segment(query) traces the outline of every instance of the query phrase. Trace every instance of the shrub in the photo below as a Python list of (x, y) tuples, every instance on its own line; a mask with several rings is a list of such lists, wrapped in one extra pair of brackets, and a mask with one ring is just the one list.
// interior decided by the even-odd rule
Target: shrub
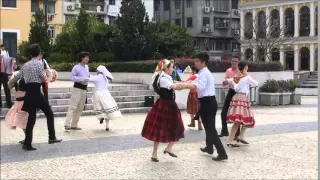
[(260, 89), (260, 92), (274, 93), (279, 92), (279, 85), (277, 81), (275, 80), (274, 80), (270, 79), (272, 80), (268, 80), (260, 87), (259, 91)]
[(103, 52), (99, 53), (93, 53), (90, 57), (91, 62), (112, 62), (113, 60), (113, 54), (109, 52)]
[(68, 62), (74, 62), (74, 61), (71, 54), (65, 54), (54, 52), (52, 53), (50, 53), (50, 54), (47, 61), (51, 63), (51, 62), (56, 63), (60, 63), (64, 64)]
[(279, 92), (290, 92), (290, 85), (289, 81), (285, 80), (281, 80), (277, 81), (277, 82), (279, 86)]
[(289, 79), (291, 80), (287, 80), (289, 84), (289, 90), (290, 92), (294, 92), (297, 87), (297, 81), (294, 79)]

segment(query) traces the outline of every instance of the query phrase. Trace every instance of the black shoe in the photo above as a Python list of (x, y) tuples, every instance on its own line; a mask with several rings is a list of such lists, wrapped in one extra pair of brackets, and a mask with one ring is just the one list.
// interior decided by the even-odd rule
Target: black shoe
[(240, 143), (248, 145), (249, 143), (247, 141), (243, 140), (237, 138), (236, 141), (238, 142), (242, 142)]
[(64, 126), (65, 128), (65, 130), (70, 130), (72, 128), (68, 126)]
[(71, 130), (82, 130), (82, 128), (76, 127), (71, 127)]
[(155, 162), (159, 162), (159, 160), (160, 159), (156, 158), (151, 157), (151, 161)]
[(166, 150), (164, 150), (164, 154), (168, 153), (171, 157), (177, 157), (177, 155), (173, 154), (175, 153), (169, 152)]
[(27, 151), (33, 151), (37, 149), (35, 148), (30, 145), (23, 145), (22, 149), (26, 150)]
[(195, 116), (192, 120), (199, 120), (199, 116)]
[(227, 160), (228, 158), (228, 156), (227, 155), (223, 156), (219, 155), (217, 157), (213, 157), (212, 160), (217, 161)]
[(227, 143), (227, 146), (230, 147), (240, 147), (240, 145), (236, 144)]
[(50, 139), (48, 142), (50, 144), (59, 143), (63, 140), (61, 139)]
[(24, 144), (24, 140), (18, 142), (21, 144)]
[(100, 120), (100, 124), (102, 124), (104, 120), (104, 118), (101, 118)]
[(107, 128), (104, 130), (109, 131), (109, 128)]
[(205, 153), (209, 153), (207, 154), (212, 155), (214, 151), (213, 148), (209, 150), (206, 146), (205, 148), (200, 148), (201, 151)]

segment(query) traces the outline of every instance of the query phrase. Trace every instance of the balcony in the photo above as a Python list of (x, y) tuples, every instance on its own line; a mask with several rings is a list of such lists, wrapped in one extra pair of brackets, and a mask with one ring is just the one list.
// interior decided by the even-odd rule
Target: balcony
[(82, 0), (81, 3), (81, 8), (82, 8), (88, 12), (96, 13), (101, 14), (106, 14), (105, 9), (105, 1), (103, 0), (94, 0), (96, 1), (88, 0)]

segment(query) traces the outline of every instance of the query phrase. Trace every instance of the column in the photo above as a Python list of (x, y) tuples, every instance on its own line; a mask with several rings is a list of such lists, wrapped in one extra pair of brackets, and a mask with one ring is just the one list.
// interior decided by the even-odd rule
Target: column
[(256, 16), (256, 11), (254, 8), (252, 13), (253, 27), (253, 39), (256, 39), (256, 35), (258, 28), (257, 30)]
[(310, 66), (310, 71), (314, 71), (315, 69), (314, 64), (315, 66), (315, 48), (314, 44), (310, 44), (310, 63), (309, 68)]
[(313, 36), (311, 37), (315, 36), (315, 11), (314, 2), (311, 2), (310, 5), (310, 36)]
[(281, 45), (279, 50), (280, 56), (280, 62), (282, 65), (283, 67), (284, 65), (284, 49), (283, 45)]
[(241, 40), (244, 40), (245, 38), (244, 33), (245, 35), (245, 28), (246, 30), (244, 23), (244, 13), (242, 9), (240, 12), (240, 32)]
[(266, 8), (266, 37), (268, 37), (270, 29), (270, 17), (271, 19), (270, 14), (270, 9), (268, 8)]
[(280, 6), (280, 13), (279, 11), (280, 17), (280, 27), (281, 33), (280, 31), (280, 36), (283, 37), (285, 32), (284, 33), (285, 28), (284, 25), (285, 27), (284, 22), (284, 10), (283, 6)]
[(255, 61), (256, 61), (256, 48), (253, 48), (252, 50), (253, 54), (252, 57), (253, 55), (252, 60)]
[(298, 44), (295, 44), (294, 47), (294, 71), (299, 71), (299, 48)]
[(241, 50), (242, 58), (240, 59), (245, 60), (245, 52), (243, 51), (245, 51), (243, 46), (241, 46)]
[(299, 37), (299, 11), (298, 4), (295, 4), (294, 9), (294, 31), (295, 31), (294, 33), (294, 37)]

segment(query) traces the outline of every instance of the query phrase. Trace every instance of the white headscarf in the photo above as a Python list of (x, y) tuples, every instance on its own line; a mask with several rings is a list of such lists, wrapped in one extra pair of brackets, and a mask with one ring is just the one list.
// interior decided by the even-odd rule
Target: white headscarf
[(114, 79), (110, 72), (109, 72), (105, 66), (101, 65), (100, 64), (97, 68), (97, 71), (101, 72), (102, 74), (103, 72), (104, 77), (107, 77), (111, 79), (112, 81)]

